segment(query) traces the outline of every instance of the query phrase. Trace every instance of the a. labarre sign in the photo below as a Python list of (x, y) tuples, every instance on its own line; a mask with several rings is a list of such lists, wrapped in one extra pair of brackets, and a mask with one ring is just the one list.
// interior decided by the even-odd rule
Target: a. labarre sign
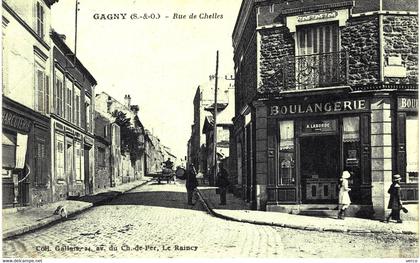
[(338, 112), (359, 111), (368, 110), (368, 102), (362, 98), (358, 100), (348, 100), (328, 102), (319, 102), (296, 104), (278, 105), (274, 105), (270, 106), (270, 116), (287, 115), (307, 114), (314, 113), (327, 113)]

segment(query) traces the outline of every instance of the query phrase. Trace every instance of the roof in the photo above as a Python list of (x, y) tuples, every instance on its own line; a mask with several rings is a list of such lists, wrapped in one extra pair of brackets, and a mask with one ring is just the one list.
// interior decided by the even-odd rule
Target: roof
[(93, 85), (97, 85), (97, 81), (96, 80), (88, 70), (80, 61), (77, 57), (73, 52), (62, 39), (60, 34), (58, 33), (53, 29), (52, 30), (50, 34), (51, 38), (56, 46), (60, 49), (67, 58), (72, 61), (76, 60), (75, 65), (88, 79), (91, 84)]

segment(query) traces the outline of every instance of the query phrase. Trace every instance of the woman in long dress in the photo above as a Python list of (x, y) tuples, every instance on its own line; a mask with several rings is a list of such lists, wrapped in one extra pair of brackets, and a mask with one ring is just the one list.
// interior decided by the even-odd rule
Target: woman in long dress
[(351, 176), (349, 172), (344, 170), (340, 179), (339, 199), (339, 208), (338, 219), (344, 219), (346, 210), (349, 206), (351, 202), (350, 198), (349, 193), (351, 190), (348, 185), (349, 184), (348, 180)]

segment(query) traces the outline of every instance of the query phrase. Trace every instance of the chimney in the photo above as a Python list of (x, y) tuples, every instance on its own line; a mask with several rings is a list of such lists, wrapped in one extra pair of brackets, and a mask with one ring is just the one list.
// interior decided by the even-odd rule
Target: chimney
[(129, 94), (127, 94), (127, 96), (126, 94), (124, 98), (125, 104), (125, 106), (129, 108), (130, 108), (131, 104), (131, 98)]
[(108, 95), (107, 104), (107, 113), (111, 113), (112, 98), (109, 96)]

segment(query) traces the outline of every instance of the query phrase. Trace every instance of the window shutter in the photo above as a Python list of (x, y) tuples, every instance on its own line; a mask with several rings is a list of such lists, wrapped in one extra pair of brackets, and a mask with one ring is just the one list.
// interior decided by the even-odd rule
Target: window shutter
[(47, 75), (45, 75), (45, 111), (48, 115), (50, 112), (50, 95), (49, 76)]
[(37, 72), (37, 90), (38, 94), (37, 98), (38, 98), (37, 102), (35, 104), (35, 108), (36, 106), (37, 110), (43, 112), (44, 110), (44, 96), (43, 92), (44, 88), (44, 75), (43, 71), (38, 69)]

